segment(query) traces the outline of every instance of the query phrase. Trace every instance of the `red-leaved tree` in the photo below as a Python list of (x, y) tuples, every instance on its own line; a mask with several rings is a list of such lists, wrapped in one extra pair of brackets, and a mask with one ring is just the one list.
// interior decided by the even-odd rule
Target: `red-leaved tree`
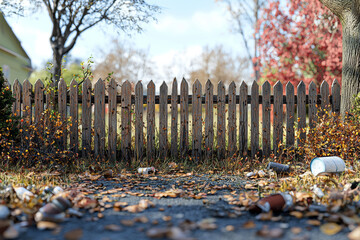
[(290, 0), (286, 3), (279, 0), (270, 0), (262, 15), (259, 25), (260, 39), (260, 56), (262, 79), (274, 83), (279, 79), (282, 83), (291, 82), (296, 86), (302, 79), (307, 86), (312, 80), (319, 86), (323, 80), (327, 81), (331, 87), (332, 80), (337, 79), (341, 84), (342, 54), (342, 29), (339, 19), (326, 8), (317, 0), (309, 0), (305, 1), (297, 0)]

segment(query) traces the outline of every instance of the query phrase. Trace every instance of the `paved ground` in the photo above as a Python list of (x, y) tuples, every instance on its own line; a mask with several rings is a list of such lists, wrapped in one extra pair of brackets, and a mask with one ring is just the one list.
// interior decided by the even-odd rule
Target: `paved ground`
[[(101, 219), (97, 218), (99, 212), (87, 213), (81, 218), (70, 217), (66, 222), (60, 224), (61, 228), (56, 232), (49, 230), (41, 231), (32, 227), (23, 232), (20, 239), (64, 239), (64, 235), (73, 229), (82, 229), (82, 239), (149, 239), (146, 233), (151, 229), (177, 227), (181, 229), (188, 229), (184, 232), (188, 238), (181, 237), (181, 239), (244, 239), (248, 240), (265, 238), (256, 233), (266, 225), (271, 229), (283, 229), (284, 234), (280, 239), (346, 239), (349, 230), (345, 229), (333, 236), (328, 236), (321, 233), (318, 227), (311, 226), (306, 223), (307, 219), (296, 219), (286, 214), (281, 214), (277, 222), (256, 220), (256, 215), (252, 215), (246, 211), (240, 211), (226, 201), (224, 196), (231, 193), (244, 191), (243, 187), (246, 182), (238, 177), (233, 176), (225, 177), (199, 177), (189, 176), (185, 177), (169, 176), (168, 177), (146, 178), (133, 179), (124, 177), (115, 180), (85, 181), (79, 186), (97, 190), (89, 196), (97, 197), (100, 192), (113, 189), (121, 189), (115, 193), (106, 195), (112, 200), (126, 202), (130, 205), (137, 205), (141, 199), (150, 199), (156, 206), (148, 208), (142, 212), (134, 213), (123, 211), (115, 211), (111, 208), (105, 210)], [(163, 192), (172, 188), (184, 189), (186, 193), (195, 193), (208, 192), (216, 188), (225, 188), (219, 190), (214, 194), (202, 199), (195, 199), (188, 196), (173, 198), (153, 198), (153, 194), (157, 192)], [(198, 227), (190, 228), (201, 222), (216, 223), (216, 230), (202, 230)], [(122, 220), (135, 220), (133, 218), (147, 216), (143, 222), (136, 222), (131, 226), (125, 226)], [(115, 232), (105, 229), (110, 223), (121, 227), (121, 230)], [(245, 228), (244, 223), (252, 221), (256, 224), (250, 229)], [(297, 234), (292, 233), (292, 227), (301, 227), (301, 232)], [(128, 193), (136, 193), (145, 195), (143, 196), (133, 196)], [(121, 193), (126, 197), (120, 197)]]

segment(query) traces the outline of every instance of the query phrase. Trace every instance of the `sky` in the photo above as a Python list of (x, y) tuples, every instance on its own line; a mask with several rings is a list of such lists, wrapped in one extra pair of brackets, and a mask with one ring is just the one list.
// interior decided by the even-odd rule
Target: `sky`
[[(230, 32), (231, 27), (226, 10), (225, 5), (211, 0), (151, 0), (150, 3), (154, 3), (162, 7), (162, 12), (156, 16), (158, 21), (144, 25), (144, 31), (141, 33), (132, 33), (130, 37), (125, 33), (116, 31), (113, 27), (101, 25), (97, 26), (86, 31), (81, 35), (71, 53), (72, 56), (85, 62), (92, 55), (96, 63), (100, 61), (104, 58), (103, 52), (107, 52), (112, 40), (117, 39), (125, 40), (138, 48), (147, 49), (151, 58), (156, 64), (159, 77), (163, 79), (166, 75), (163, 71), (164, 67), (172, 61), (174, 57), (182, 58), (186, 63), (190, 64), (191, 59), (201, 54), (203, 47), (208, 46), (212, 47), (218, 45), (223, 45), (225, 49), (233, 53), (245, 56), (245, 51), (242, 45), (240, 36)], [(51, 31), (51, 22), (46, 12), (45, 11), (23, 17), (17, 16), (10, 16), (6, 19), (21, 42), (23, 47), (30, 57), (34, 68), (44, 68), (47, 61), (51, 60), (52, 53), (49, 42), (49, 38)], [(177, 77), (181, 76), (183, 69), (172, 69)]]

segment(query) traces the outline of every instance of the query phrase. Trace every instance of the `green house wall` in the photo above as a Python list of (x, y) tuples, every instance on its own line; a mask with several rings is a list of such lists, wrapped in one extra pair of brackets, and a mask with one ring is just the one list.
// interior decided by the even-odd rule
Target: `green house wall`
[(31, 61), (30, 59), (22, 47), (21, 44), (15, 35), (3, 16), (0, 11), (0, 67), (4, 68), (5, 67), (4, 71), (8, 77), (9, 81), (12, 85), (16, 78), (21, 82), (28, 78), (31, 72)]

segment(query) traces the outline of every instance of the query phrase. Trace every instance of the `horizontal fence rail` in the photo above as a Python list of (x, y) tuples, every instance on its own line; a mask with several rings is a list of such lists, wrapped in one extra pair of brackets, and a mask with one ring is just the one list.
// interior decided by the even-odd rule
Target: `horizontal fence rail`
[(22, 84), (16, 80), (12, 88), (15, 100), (12, 112), (18, 116), (30, 118), (30, 123), (39, 121), (45, 108), (53, 109), (52, 101), (56, 102), (59, 113), (64, 120), (71, 116), (70, 132), (64, 134), (59, 143), (62, 148), (81, 153), (85, 157), (92, 153), (97, 157), (130, 162), (132, 158), (148, 160), (185, 157), (189, 156), (197, 160), (206, 157), (214, 157), (221, 159), (234, 156), (269, 157), (271, 153), (279, 154), (279, 144), (283, 143), (288, 147), (301, 144), (306, 138), (306, 131), (300, 131), (299, 142), (295, 142), (295, 126), (299, 130), (313, 127), (325, 109), (336, 113), (340, 113), (340, 84), (335, 80), (331, 85), (331, 96), (328, 83), (324, 81), (321, 85), (318, 94), (316, 83), (310, 82), (307, 94), (304, 82), (300, 82), (296, 88), (289, 82), (285, 87), (278, 81), (273, 87), (267, 81), (260, 86), (254, 81), (250, 87), (243, 81), (238, 87), (233, 81), (226, 90), (223, 82), (218, 83), (217, 94), (214, 94), (214, 85), (208, 80), (204, 87), (197, 79), (190, 90), (187, 80), (182, 79), (179, 90), (176, 78), (173, 82), (170, 90), (165, 81), (159, 88), (159, 95), (155, 95), (156, 87), (153, 81), (144, 86), (142, 82), (137, 82), (133, 93), (131, 83), (127, 81), (121, 85), (120, 96), (117, 90), (118, 83), (113, 79), (107, 83), (100, 79), (93, 85), (87, 78), (80, 87), (74, 79), (67, 88), (65, 80), (60, 80), (57, 94), (45, 92), (44, 84), (39, 80), (33, 85), (27, 80)]

